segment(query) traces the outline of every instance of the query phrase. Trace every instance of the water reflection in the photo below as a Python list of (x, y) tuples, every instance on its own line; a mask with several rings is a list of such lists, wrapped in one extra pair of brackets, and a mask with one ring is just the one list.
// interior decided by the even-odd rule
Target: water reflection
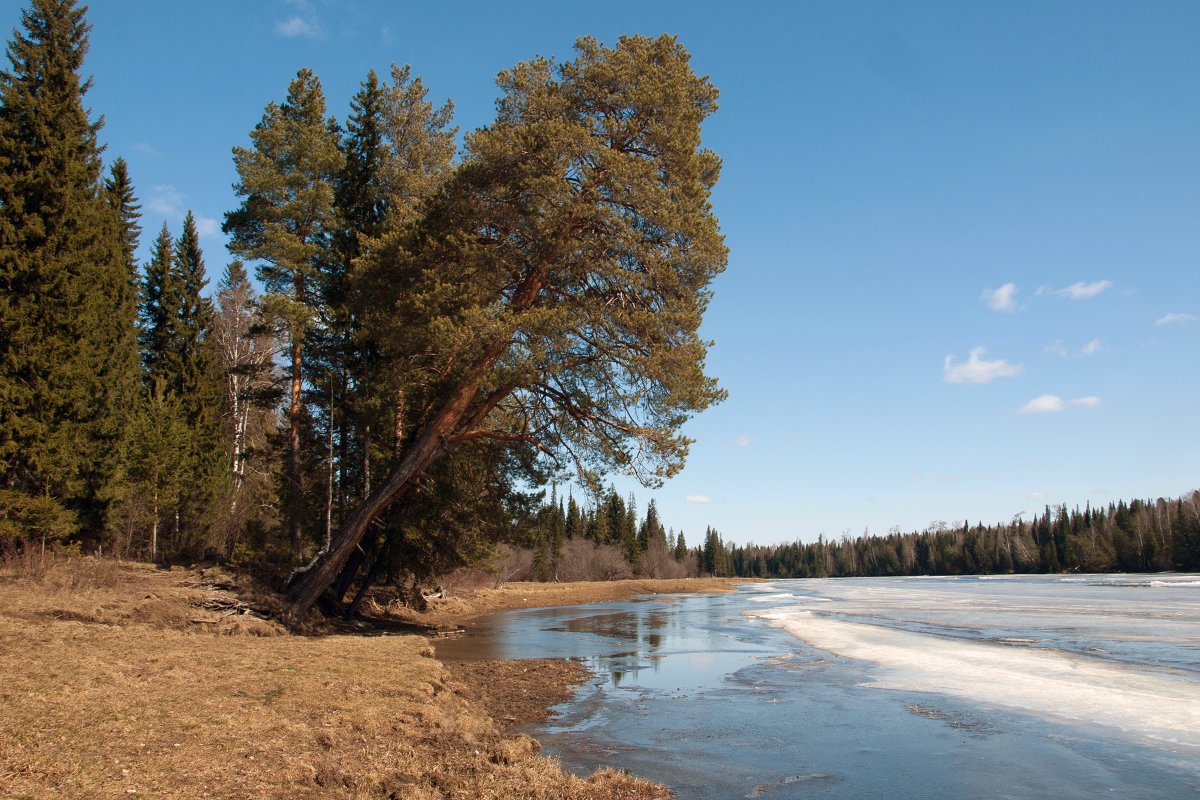
[(437, 658), (446, 660), (560, 657), (578, 660), (611, 687), (684, 692), (720, 684), (724, 676), (745, 666), (749, 657), (766, 654), (766, 650), (729, 637), (723, 629), (732, 619), (728, 608), (714, 607), (714, 598), (657, 595), (621, 603), (510, 612), (480, 619), (463, 636), (436, 643)]

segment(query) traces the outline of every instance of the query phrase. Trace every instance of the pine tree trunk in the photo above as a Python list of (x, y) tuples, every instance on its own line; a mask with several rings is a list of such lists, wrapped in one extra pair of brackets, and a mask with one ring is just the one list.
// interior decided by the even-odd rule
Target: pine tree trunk
[[(466, 415), (484, 380), (492, 371), (509, 344), (507, 335), (496, 335), (456, 386), (452, 389), (443, 405), (394, 465), (388, 476), (374, 492), (370, 493), (342, 525), (330, 545), (319, 553), (309, 564), (293, 573), (289, 586), (290, 605), (285, 615), (289, 622), (298, 622), (319, 598), (335, 581), (352, 553), (366, 533), (371, 522), (405, 492), (414, 480), (451, 447), (450, 439)], [(512, 298), (511, 307), (515, 310), (527, 309), (541, 289), (541, 271), (535, 270), (527, 275)]]
[(342, 525), (328, 548), (320, 553), (308, 567), (296, 574), (289, 588), (289, 594), (292, 602), (287, 616), (293, 621), (299, 620), (327, 588), (333, 584), (352, 553), (362, 540), (373, 520), (403, 494), (412, 480), (424, 471), (434, 460), (446, 451), (445, 440), (462, 414), (461, 410), (455, 415), (444, 413), (430, 425), (404, 456), (378, 488), (373, 491)]
[(363, 599), (377, 577), (382, 566), (385, 553), (381, 550), (377, 555), (376, 559), (372, 562), (360, 586), (352, 600), (345, 610), (343, 618), (347, 622), (351, 622), (356, 615)]
[(404, 395), (403, 388), (397, 388), (394, 401), (394, 443), (393, 445), (395, 462), (399, 461), (402, 453), (403, 435)]
[(158, 492), (156, 488), (153, 494), (152, 525), (151, 558), (152, 562), (157, 562), (157, 545), (158, 523)]
[(295, 572), (289, 586), (290, 606), (286, 616), (293, 622), (298, 621), (337, 578), (350, 556), (364, 537), (371, 522), (405, 492), (413, 480), (438, 458), (449, 450), (449, 438), (464, 417), (484, 378), (496, 364), (507, 342), (497, 339), (486, 351), (466, 378), (452, 391), (445, 404), (412, 444), (403, 452), (384, 481), (368, 496), (340, 527), (332, 542), (305, 567)]
[(363, 429), (362, 442), (363, 481), (362, 496), (364, 499), (370, 494), (371, 490), (370, 455), (370, 423), (364, 425)]
[(288, 523), (293, 557), (299, 559), (301, 552), (302, 544), (300, 518), (301, 490), (300, 428), (302, 404), (302, 367), (301, 358), (302, 348), (300, 336), (294, 334), (291, 349), (292, 362), (291, 379), (291, 390), (289, 412), (289, 446), (288, 505)]
[(334, 383), (333, 378), (331, 374), (330, 379), (329, 414), (328, 419), (328, 460), (325, 535), (325, 541), (324, 548), (328, 547), (332, 537), (335, 471), (334, 452)]

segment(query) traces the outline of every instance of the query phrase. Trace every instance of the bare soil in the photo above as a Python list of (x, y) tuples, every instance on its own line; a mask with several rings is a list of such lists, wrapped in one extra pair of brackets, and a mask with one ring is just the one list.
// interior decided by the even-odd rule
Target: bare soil
[(548, 706), (562, 701), (586, 674), (578, 665), (552, 660), (459, 664), (450, 669), (436, 660), (426, 637), (391, 633), (387, 626), (454, 626), (477, 615), (507, 608), (590, 602), (647, 593), (721, 590), (700, 582), (629, 581), (614, 585), (522, 585), (450, 595), (424, 615), (384, 614), (366, 630), (389, 635), (294, 635), (266, 618), (271, 599), (252, 595), (218, 570), (172, 569), (73, 557), (37, 570), (0, 570), (0, 795), (11, 798), (398, 798), (416, 800), (451, 798), (665, 798), (668, 790), (617, 771), (602, 770), (584, 780), (563, 772), (530, 737), (505, 733), (504, 728), (544, 718)]

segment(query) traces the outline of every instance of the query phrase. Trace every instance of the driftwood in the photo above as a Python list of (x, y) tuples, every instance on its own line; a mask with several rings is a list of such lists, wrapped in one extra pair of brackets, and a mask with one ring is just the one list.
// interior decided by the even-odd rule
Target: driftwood
[(252, 616), (265, 620), (269, 619), (270, 615), (268, 610), (246, 602), (226, 593), (217, 591), (209, 594), (202, 598), (193, 600), (190, 606), (197, 608), (220, 613), (216, 619), (195, 619), (189, 621), (197, 623), (212, 624), (233, 616)]

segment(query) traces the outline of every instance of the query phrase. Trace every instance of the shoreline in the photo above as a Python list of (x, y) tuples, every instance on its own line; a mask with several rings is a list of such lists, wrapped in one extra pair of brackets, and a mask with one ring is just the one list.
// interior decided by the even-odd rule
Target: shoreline
[(12, 798), (126, 796), (161, 798), (316, 798), (436, 800), (453, 797), (659, 800), (671, 796), (668, 789), (607, 768), (585, 778), (565, 773), (556, 761), (541, 756), (536, 740), (508, 729), (547, 718), (549, 706), (565, 701), (590, 674), (578, 664), (552, 659), (444, 664), (436, 659), (428, 638), (412, 633), (465, 624), (500, 610), (621, 600), (641, 594), (728, 591), (743, 580), (625, 581), (606, 584), (522, 584), (450, 594), (425, 614), (404, 620), (386, 615), (396, 629), (328, 630), (297, 636), (258, 614), (267, 603), (218, 569), (159, 569), (151, 565), (73, 557), (48, 564), (35, 573), (0, 564), (0, 782)]
[(702, 594), (733, 592), (738, 585), (757, 582), (762, 579), (726, 578), (642, 579), (635, 578), (615, 581), (591, 582), (544, 583), (523, 582), (509, 583), (497, 588), (454, 589), (440, 597), (427, 598), (429, 609), (422, 613), (390, 603), (381, 606), (378, 599), (366, 604), (361, 616), (366, 623), (386, 627), (390, 624), (407, 624), (427, 627), (434, 632), (467, 628), (480, 617), (502, 612), (535, 608), (559, 607), (621, 601), (644, 595)]

